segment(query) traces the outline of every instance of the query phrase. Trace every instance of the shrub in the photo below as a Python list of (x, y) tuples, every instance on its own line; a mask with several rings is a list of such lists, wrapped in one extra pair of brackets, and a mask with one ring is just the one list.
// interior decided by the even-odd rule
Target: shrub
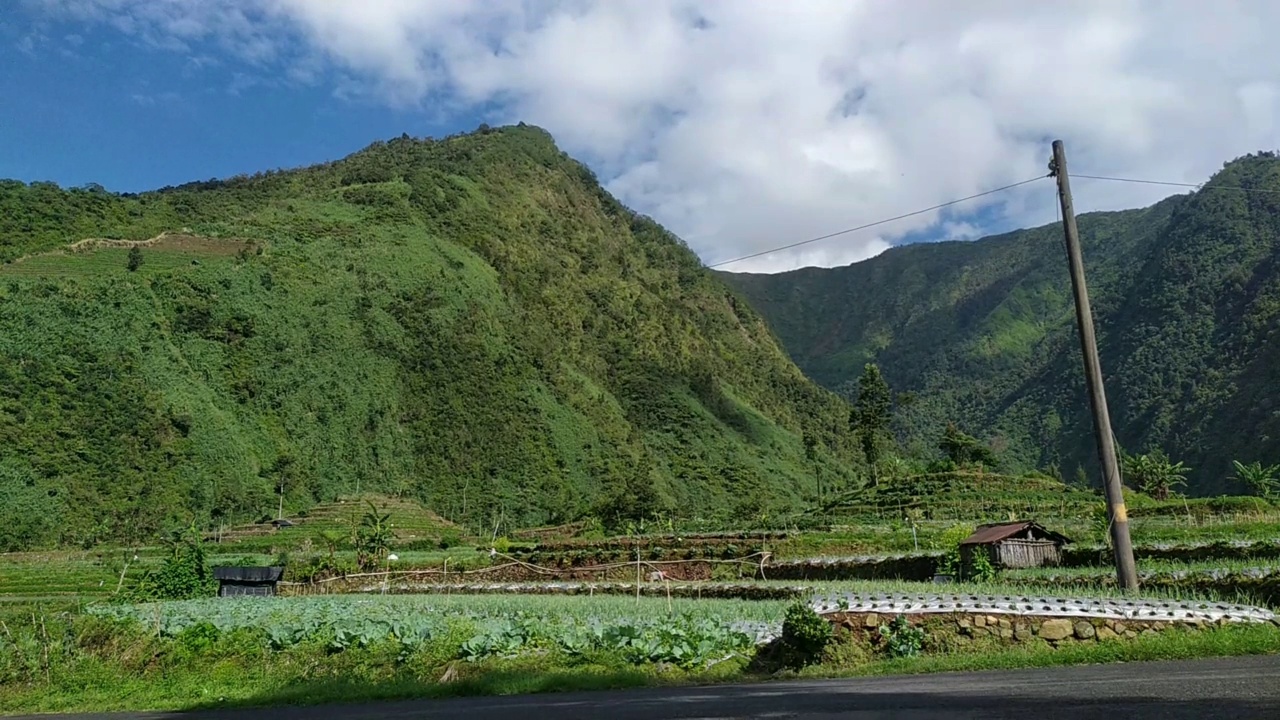
[(178, 633), (175, 638), (182, 654), (193, 656), (198, 656), (209, 651), (219, 639), (220, 633), (217, 627), (205, 620), (188, 626)]
[(438, 542), (439, 549), (443, 550), (447, 550), (460, 544), (462, 540), (460, 532), (454, 531), (445, 531), (441, 536)]
[(961, 559), (959, 544), (976, 530), (972, 525), (959, 524), (953, 526), (942, 532), (932, 544), (932, 549), (944, 552), (944, 556), (938, 560), (937, 572), (954, 576), (959, 579), (961, 572)]
[(286, 576), (290, 581), (299, 582), (314, 582), (333, 577), (344, 576), (356, 572), (357, 568), (355, 564), (347, 560), (333, 556), (314, 555), (305, 558), (300, 562), (286, 566)]
[(785, 651), (783, 661), (786, 666), (796, 669), (819, 662), (826, 647), (833, 635), (831, 624), (819, 615), (805, 602), (795, 602), (788, 608), (783, 622), (781, 638)]
[(211, 596), (216, 592), (216, 582), (208, 565), (200, 532), (193, 524), (186, 530), (172, 533), (164, 542), (169, 552), (160, 566), (148, 571), (130, 591), (129, 596), (136, 600), (180, 600)]
[(990, 560), (989, 555), (985, 552), (975, 552), (972, 556), (973, 560), (972, 565), (968, 572), (964, 574), (964, 580), (975, 582), (988, 582), (992, 580), (996, 577), (997, 573), (996, 569)]
[(880, 626), (878, 630), (885, 650), (892, 657), (914, 657), (919, 655), (923, 646), (924, 636), (924, 630), (911, 625), (903, 614), (899, 614), (889, 624)]

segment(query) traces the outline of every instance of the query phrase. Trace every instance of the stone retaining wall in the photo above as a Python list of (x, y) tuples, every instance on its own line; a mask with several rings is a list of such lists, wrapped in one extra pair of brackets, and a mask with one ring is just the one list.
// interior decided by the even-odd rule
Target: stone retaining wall
[[(912, 626), (924, 626), (927, 636), (950, 635), (962, 640), (984, 639), (1013, 644), (1038, 640), (1047, 642), (1053, 646), (1081, 642), (1093, 642), (1120, 639), (1133, 639), (1174, 628), (1197, 630), (1239, 622), (1229, 618), (1210, 621), (1197, 618), (1185, 621), (1127, 620), (1096, 618), (1006, 615), (962, 613), (908, 614), (902, 615)], [(846, 629), (856, 638), (864, 639), (874, 644), (878, 641), (878, 628), (894, 619), (894, 614), (835, 612), (823, 616), (836, 626)]]
[(975, 614), (1050, 617), (1098, 618), (1114, 620), (1146, 620), (1172, 623), (1193, 621), (1212, 622), (1223, 618), (1241, 621), (1273, 621), (1280, 617), (1270, 609), (1248, 605), (1195, 601), (1166, 601), (1157, 599), (1104, 597), (1066, 597), (1050, 595), (996, 595), (924, 593), (887, 593), (865, 594), (847, 592), (815, 597), (810, 604), (818, 614), (846, 613), (909, 614), (946, 614), (959, 612)]

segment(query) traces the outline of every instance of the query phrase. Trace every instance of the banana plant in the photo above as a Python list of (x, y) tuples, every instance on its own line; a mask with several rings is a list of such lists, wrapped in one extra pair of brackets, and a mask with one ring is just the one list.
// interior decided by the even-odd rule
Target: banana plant
[(1237, 460), (1233, 460), (1235, 475), (1231, 478), (1247, 485), (1259, 496), (1269, 500), (1280, 498), (1280, 465), (1264, 466), (1258, 461), (1245, 465)]

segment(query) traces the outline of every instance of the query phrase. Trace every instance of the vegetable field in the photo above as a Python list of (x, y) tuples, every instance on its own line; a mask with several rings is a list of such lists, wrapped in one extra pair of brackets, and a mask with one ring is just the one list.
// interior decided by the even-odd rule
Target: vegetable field
[(786, 603), (724, 600), (666, 600), (607, 597), (598, 598), (461, 596), (401, 596), (381, 597), (337, 596), (332, 597), (213, 599), (165, 603), (95, 606), (90, 613), (109, 618), (137, 621), (164, 637), (196, 639), (237, 632), (248, 633), (276, 650), (306, 643), (318, 643), (335, 650), (393, 642), (406, 653), (425, 643), (457, 643), (457, 655), (468, 662), (497, 657), (509, 658), (540, 651), (559, 651), (572, 656), (593, 652), (617, 653), (634, 664), (665, 662), (689, 669), (752, 650), (757, 643), (774, 636)]

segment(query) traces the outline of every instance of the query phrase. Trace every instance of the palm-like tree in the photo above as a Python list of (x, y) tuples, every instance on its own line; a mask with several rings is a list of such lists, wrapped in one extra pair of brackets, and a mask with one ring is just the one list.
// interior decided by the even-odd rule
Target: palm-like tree
[(355, 532), (355, 541), (358, 557), (357, 562), (362, 568), (377, 567), (388, 552), (390, 544), (393, 539), (389, 513), (381, 512), (372, 502), (366, 501), (370, 509), (363, 517)]
[(1187, 485), (1183, 476), (1192, 470), (1181, 462), (1173, 463), (1162, 450), (1157, 449), (1147, 454), (1123, 457), (1124, 473), (1140, 491), (1149, 495), (1157, 500), (1167, 500), (1175, 487)]
[(1232, 460), (1236, 472), (1232, 479), (1242, 482), (1248, 486), (1260, 496), (1269, 499), (1280, 495), (1280, 465), (1264, 466), (1256, 460), (1248, 465)]
[(334, 559), (338, 548), (344, 540), (348, 539), (347, 534), (341, 530), (333, 529), (327, 529), (319, 532), (319, 537), (324, 543), (328, 550), (330, 560)]

